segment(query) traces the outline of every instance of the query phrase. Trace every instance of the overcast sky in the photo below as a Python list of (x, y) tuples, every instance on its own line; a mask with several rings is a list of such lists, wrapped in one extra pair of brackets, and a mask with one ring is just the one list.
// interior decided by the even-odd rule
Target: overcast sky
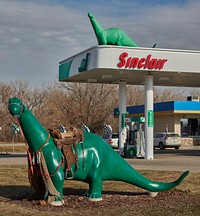
[(48, 83), (56, 83), (58, 79), (58, 67), (60, 61), (88, 48), (98, 45), (92, 28), (86, 13), (91, 11), (104, 28), (117, 27), (121, 28), (138, 43), (141, 47), (152, 47), (155, 42), (158, 48), (185, 49), (200, 50), (200, 1), (194, 0), (112, 0), (25, 0), (0, 0), (0, 82), (8, 82), (18, 80), (27, 80), (31, 86), (39, 88)]

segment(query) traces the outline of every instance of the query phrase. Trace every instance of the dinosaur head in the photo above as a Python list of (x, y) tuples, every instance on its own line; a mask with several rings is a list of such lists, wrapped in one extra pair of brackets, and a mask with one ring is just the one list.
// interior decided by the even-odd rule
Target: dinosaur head
[(22, 102), (19, 98), (13, 97), (15, 98), (10, 98), (9, 101), (8, 109), (11, 115), (13, 115), (15, 117), (20, 118), (21, 115), (24, 110), (24, 106)]
[(88, 16), (89, 18), (93, 18), (93, 14), (90, 12), (88, 12)]

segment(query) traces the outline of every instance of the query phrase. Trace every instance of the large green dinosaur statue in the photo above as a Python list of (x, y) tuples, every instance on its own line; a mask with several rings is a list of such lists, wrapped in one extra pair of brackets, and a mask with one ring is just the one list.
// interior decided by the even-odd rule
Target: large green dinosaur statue
[(98, 41), (99, 45), (113, 45), (124, 46), (139, 47), (139, 45), (132, 40), (123, 30), (119, 28), (115, 28), (103, 29), (103, 28), (95, 18), (92, 13), (88, 13), (88, 17), (89, 17), (94, 30), (96, 36)]
[[(176, 181), (167, 183), (152, 181), (143, 176), (132, 167), (103, 140), (98, 135), (88, 132), (84, 133), (83, 149), (81, 143), (77, 143), (78, 159), (78, 168), (74, 165), (72, 165), (72, 170), (74, 174), (74, 180), (80, 180), (89, 183), (89, 189), (87, 193), (88, 198), (92, 201), (101, 200), (102, 198), (102, 181), (111, 180), (123, 181), (147, 190), (150, 192), (157, 192), (170, 189), (179, 185), (189, 172), (189, 171), (184, 172)], [(22, 102), (19, 98), (9, 98), (9, 110), (10, 114), (17, 118), (24, 136), (28, 144), (31, 153), (43, 155), (43, 156), (40, 160), (43, 166), (39, 166), (41, 175), (44, 173), (43, 177), (47, 190), (44, 196), (50, 196), (54, 195), (56, 198), (50, 203), (53, 205), (63, 205), (63, 187), (65, 176), (66, 166), (62, 166), (61, 161), (62, 155), (61, 150), (57, 148), (52, 137), (50, 136), (48, 132), (37, 119)], [(45, 171), (45, 166), (46, 166), (49, 172)], [(52, 180), (52, 184), (47, 182)], [(51, 189), (53, 185), (55, 188)]]

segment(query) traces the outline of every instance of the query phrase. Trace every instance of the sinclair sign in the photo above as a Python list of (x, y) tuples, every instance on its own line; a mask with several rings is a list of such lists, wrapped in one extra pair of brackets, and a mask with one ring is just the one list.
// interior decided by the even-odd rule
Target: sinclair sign
[[(136, 48), (112, 46), (95, 46), (60, 62), (59, 69), (59, 81), (78, 82), (82, 82), (89, 83), (87, 82), (104, 83), (116, 83), (120, 80), (126, 80), (128, 84), (137, 84), (143, 83), (145, 74), (149, 71), (155, 74), (154, 85), (161, 86), (161, 85), (182, 86), (187, 86), (192, 87), (199, 86), (199, 79), (193, 79), (194, 73), (200, 74), (199, 70), (200, 66), (200, 52), (196, 51), (171, 50), (167, 49), (149, 48)], [(167, 77), (165, 82), (160, 78)]]
[(154, 70), (152, 69), (158, 70), (162, 70), (164, 66), (168, 60), (166, 59), (153, 58), (151, 54), (150, 54), (145, 57), (140, 58), (136, 57), (133, 57), (129, 56), (127, 52), (122, 52), (119, 57), (119, 61), (117, 64), (118, 67), (121, 68), (127, 68), (132, 69), (130, 68), (137, 69), (147, 69)]

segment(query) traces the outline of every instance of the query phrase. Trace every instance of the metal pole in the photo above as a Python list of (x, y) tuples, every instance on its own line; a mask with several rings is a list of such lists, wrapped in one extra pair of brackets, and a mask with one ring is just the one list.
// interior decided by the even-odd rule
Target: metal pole
[(153, 75), (149, 74), (145, 75), (145, 159), (153, 159), (153, 137), (154, 123), (154, 119), (153, 100)]
[(12, 145), (13, 144), (12, 148), (13, 146), (13, 154), (14, 152), (14, 134), (11, 136), (13, 136), (12, 140), (13, 139)]
[(126, 82), (124, 81), (120, 81), (119, 84), (119, 154), (123, 156), (124, 154), (124, 144), (126, 140), (126, 128), (124, 120), (124, 115), (126, 115)]

